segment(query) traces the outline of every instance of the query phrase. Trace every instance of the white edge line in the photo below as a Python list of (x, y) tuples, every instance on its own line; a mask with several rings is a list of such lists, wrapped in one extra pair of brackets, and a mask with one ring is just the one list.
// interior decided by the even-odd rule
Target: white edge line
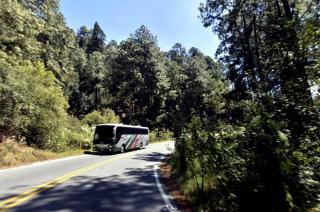
[(178, 211), (171, 203), (168, 197), (164, 191), (164, 190), (160, 182), (158, 174), (158, 165), (154, 165), (154, 175), (157, 186), (163, 200), (166, 206), (169, 211)]

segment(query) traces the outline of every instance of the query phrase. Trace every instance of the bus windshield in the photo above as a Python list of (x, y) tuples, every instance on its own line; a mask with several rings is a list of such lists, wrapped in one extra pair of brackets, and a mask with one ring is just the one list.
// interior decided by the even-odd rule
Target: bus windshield
[(113, 132), (114, 126), (96, 126), (94, 138), (94, 140), (99, 140), (105, 142), (112, 142), (113, 140), (114, 135)]

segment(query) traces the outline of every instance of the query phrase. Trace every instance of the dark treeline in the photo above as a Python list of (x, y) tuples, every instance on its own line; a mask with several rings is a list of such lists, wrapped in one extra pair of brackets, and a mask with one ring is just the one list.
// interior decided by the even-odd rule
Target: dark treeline
[(197, 48), (186, 49), (178, 42), (167, 52), (161, 51), (157, 43), (157, 38), (143, 25), (122, 42), (110, 41), (97, 22), (91, 29), (83, 25), (76, 33), (69, 29), (60, 10), (58, 0), (0, 0), (0, 135), (2, 140), (8, 137), (35, 147), (58, 151), (78, 147), (81, 141), (90, 140), (91, 126), (97, 123), (112, 122), (145, 125), (156, 131), (170, 130), (176, 139), (176, 150), (172, 157), (173, 170), (180, 178), (184, 191), (202, 211), (305, 211), (319, 206), (320, 181), (319, 112), (319, 94), (313, 88), (319, 89), (319, 55), (320, 27), (319, 0), (302, 1), (272, 0), (259, 1), (253, 0), (234, 1), (220, 0), (209, 0), (200, 7), (201, 20), (219, 36), (221, 43), (216, 53), (218, 62), (205, 55)]

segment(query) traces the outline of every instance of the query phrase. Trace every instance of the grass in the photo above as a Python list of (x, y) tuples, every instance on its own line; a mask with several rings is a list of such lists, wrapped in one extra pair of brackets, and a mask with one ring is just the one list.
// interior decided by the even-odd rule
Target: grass
[(0, 169), (28, 164), (35, 162), (65, 157), (82, 154), (84, 150), (74, 150), (65, 152), (61, 152), (59, 153), (42, 150), (37, 149), (8, 140), (3, 143), (0, 143)]

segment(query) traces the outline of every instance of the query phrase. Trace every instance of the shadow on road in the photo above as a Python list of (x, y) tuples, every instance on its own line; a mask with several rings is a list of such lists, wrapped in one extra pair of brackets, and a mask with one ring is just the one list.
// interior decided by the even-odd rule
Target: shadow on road
[[(167, 211), (162, 200), (155, 182), (153, 165), (149, 163), (143, 168), (126, 168), (124, 173), (120, 175), (114, 175), (108, 176), (108, 173), (101, 173), (100, 176), (78, 176), (73, 178), (66, 183), (44, 192), (30, 202), (12, 209), (11, 211), (140, 211)], [(149, 154), (139, 155), (134, 159), (150, 161), (159, 161), (163, 154), (154, 152)]]
[(112, 155), (116, 153), (111, 152), (104, 152), (90, 151), (84, 151), (84, 154), (94, 155), (103, 156), (108, 155)]
[(153, 153), (146, 154), (140, 153), (142, 154), (138, 154), (132, 159), (141, 160), (142, 160), (150, 162), (154, 162), (161, 161), (165, 156), (166, 155), (158, 152), (151, 152)]

